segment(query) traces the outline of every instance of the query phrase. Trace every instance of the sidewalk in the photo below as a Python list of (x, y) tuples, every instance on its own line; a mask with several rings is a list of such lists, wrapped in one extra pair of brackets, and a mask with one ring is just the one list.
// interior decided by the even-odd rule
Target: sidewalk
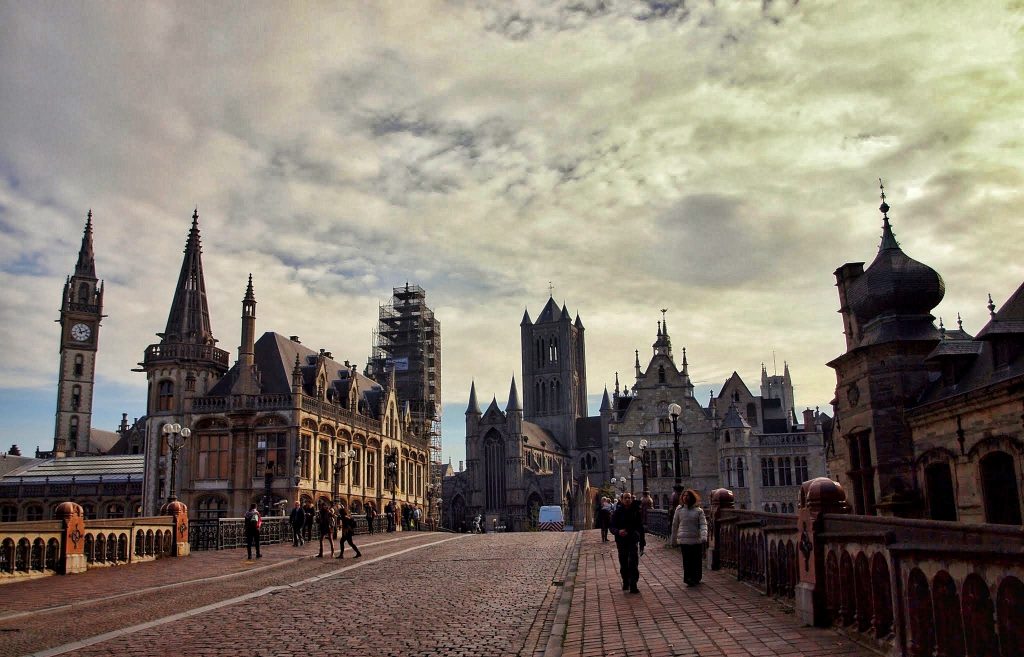
[(767, 657), (773, 656), (822, 657), (834, 655), (877, 657), (877, 653), (849, 640), (833, 630), (801, 626), (792, 611), (777, 601), (736, 580), (728, 571), (705, 572), (701, 586), (689, 588), (682, 583), (681, 557), (678, 551), (665, 548), (662, 539), (652, 536), (640, 564), (640, 595), (622, 591), (614, 542), (601, 543), (599, 530), (584, 531), (562, 651), (564, 657), (632, 656)]

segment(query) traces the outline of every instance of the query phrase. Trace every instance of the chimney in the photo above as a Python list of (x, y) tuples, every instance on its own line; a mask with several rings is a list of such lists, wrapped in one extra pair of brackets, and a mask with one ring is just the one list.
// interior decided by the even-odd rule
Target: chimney
[(815, 413), (811, 408), (806, 408), (803, 412), (803, 417), (804, 425), (803, 430), (806, 432), (810, 432), (814, 430), (815, 424)]

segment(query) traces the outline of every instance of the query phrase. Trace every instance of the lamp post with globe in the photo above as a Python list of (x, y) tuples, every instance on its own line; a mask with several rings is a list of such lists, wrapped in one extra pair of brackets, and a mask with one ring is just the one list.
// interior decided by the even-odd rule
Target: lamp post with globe
[(189, 427), (176, 423), (165, 423), (162, 428), (162, 433), (166, 440), (171, 456), (171, 464), (169, 481), (167, 502), (171, 502), (176, 500), (175, 488), (177, 455), (187, 439), (191, 436), (191, 431)]

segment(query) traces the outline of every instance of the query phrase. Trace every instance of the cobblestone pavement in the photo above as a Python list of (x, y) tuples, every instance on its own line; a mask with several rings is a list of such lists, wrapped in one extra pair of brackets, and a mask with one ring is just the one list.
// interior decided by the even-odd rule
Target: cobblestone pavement
[(571, 594), (572, 600), (562, 653), (565, 657), (632, 656), (767, 657), (771, 656), (812, 657), (831, 655), (877, 657), (877, 653), (849, 640), (832, 630), (800, 626), (792, 611), (721, 571), (705, 572), (702, 585), (688, 588), (682, 583), (682, 561), (678, 551), (665, 548), (661, 539), (652, 537), (640, 564), (640, 595), (622, 591), (614, 542), (601, 543), (598, 531), (585, 532), (578, 558), (578, 571)]
[[(188, 558), (92, 571), (82, 575), (48, 578), (0, 586), (0, 655), (214, 655), (477, 656), (567, 657), (601, 655), (734, 657), (875, 655), (831, 630), (800, 627), (790, 611), (723, 573), (706, 573), (703, 586), (688, 589), (681, 584), (679, 554), (652, 543), (641, 563), (640, 596), (620, 591), (614, 543), (602, 543), (596, 530), (574, 534), (532, 533), (473, 536), (434, 533), (361, 536), (362, 560), (311, 559), (316, 550), (270, 545), (259, 562), (245, 562), (244, 550), (198, 553)], [(119, 595), (90, 603), (89, 597)]]

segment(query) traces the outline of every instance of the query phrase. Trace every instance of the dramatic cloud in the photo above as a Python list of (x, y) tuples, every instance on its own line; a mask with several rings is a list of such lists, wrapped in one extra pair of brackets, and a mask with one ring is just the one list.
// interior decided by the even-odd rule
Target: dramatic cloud
[(1024, 278), (1018, 252), (1024, 157), (1018, 124), (1024, 108), (1021, 66), (1024, 13), (1008, 3), (834, 3), (586, 0), (517, 2), (451, 1), (366, 6), (262, 3), (23, 3), (0, 5), (0, 320), (2, 343), (0, 449), (51, 445), (60, 287), (73, 267), (86, 211), (94, 209), (98, 273), (107, 283), (93, 425), (106, 428), (144, 412), (144, 378), (131, 370), (164, 325), (193, 208), (199, 208), (213, 327), (222, 347), (234, 351), (246, 276), (254, 273), (259, 330), (276, 330), (359, 363), (368, 356), (378, 305), (407, 280), (422, 285), (442, 324), (445, 455), (462, 458), (462, 415), (471, 379), (483, 398), (507, 395), (509, 378), (520, 370), (518, 323), (526, 307), (535, 317), (547, 299), (548, 283), (586, 325), (591, 399), (615, 378), (631, 384), (634, 348), (645, 363), (664, 307), (678, 358), (684, 347), (703, 396), (736, 370), (755, 388), (762, 363), (789, 362), (800, 406), (828, 405), (835, 383), (827, 363), (844, 349), (832, 272), (844, 262), (872, 260), (880, 235), (877, 178), (884, 177), (896, 235), (909, 255), (942, 272), (949, 291), (937, 312), (951, 326), (958, 311), (970, 333), (983, 326), (988, 292), (1000, 304)]

